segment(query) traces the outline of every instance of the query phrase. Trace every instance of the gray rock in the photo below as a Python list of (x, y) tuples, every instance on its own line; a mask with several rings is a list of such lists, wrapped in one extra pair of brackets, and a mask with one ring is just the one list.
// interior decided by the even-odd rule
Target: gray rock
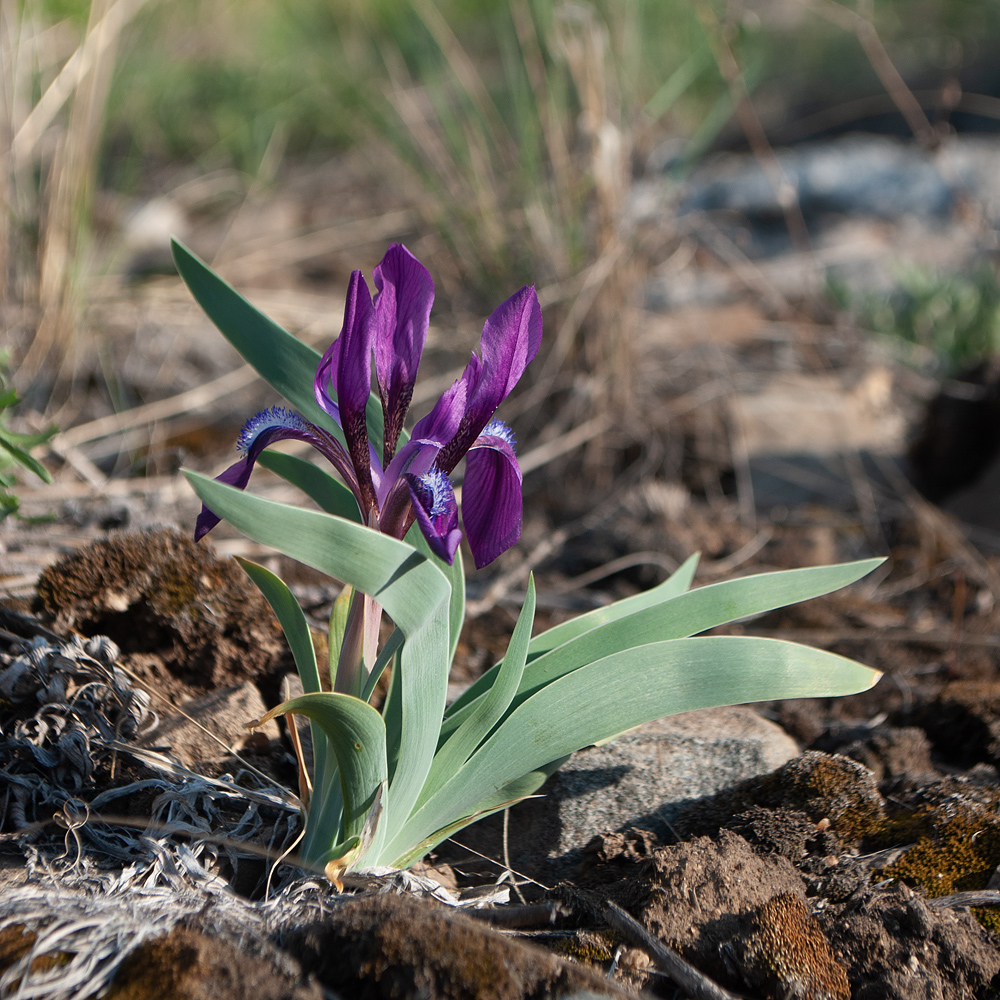
[[(775, 154), (785, 176), (795, 186), (802, 211), (807, 215), (829, 212), (855, 213), (885, 218), (898, 218), (904, 215), (945, 216), (954, 203), (955, 191), (930, 154), (911, 143), (869, 135), (847, 135), (836, 139), (777, 150)], [(681, 206), (681, 212), (727, 209), (748, 215), (781, 218), (781, 209), (774, 188), (755, 157), (744, 155), (721, 157), (693, 175), (688, 195)], [(968, 163), (965, 173), (971, 181), (979, 161)]]
[[(588, 748), (577, 753), (544, 785), (540, 798), (528, 800), (510, 809), (508, 846), (511, 868), (547, 884), (570, 875), (583, 856), (582, 849), (595, 834), (634, 826), (650, 830), (668, 842), (672, 840), (671, 821), (692, 801), (711, 795), (742, 780), (775, 770), (800, 752), (796, 743), (786, 732), (748, 708), (739, 706), (691, 712), (658, 720), (633, 730), (604, 746)], [(499, 813), (456, 834), (455, 841), (495, 860), (503, 859), (503, 818)], [(469, 856), (449, 846), (441, 852), (448, 859)]]

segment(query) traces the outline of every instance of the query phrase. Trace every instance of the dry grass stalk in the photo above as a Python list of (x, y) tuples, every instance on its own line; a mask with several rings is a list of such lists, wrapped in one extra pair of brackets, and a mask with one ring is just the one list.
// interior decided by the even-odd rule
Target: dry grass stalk
[[(641, 277), (636, 256), (631, 250), (628, 235), (621, 230), (630, 177), (631, 139), (621, 120), (619, 87), (611, 54), (609, 32), (592, 5), (574, 2), (562, 4), (556, 11), (554, 22), (554, 46), (567, 65), (581, 104), (581, 128), (589, 145), (589, 172), (594, 184), (595, 206), (594, 251), (607, 268), (600, 268), (599, 281), (581, 291), (557, 337), (556, 350), (565, 356), (576, 331), (572, 329), (590, 311), (590, 322), (582, 345), (585, 368), (597, 376), (595, 405), (599, 411), (626, 417), (635, 400), (635, 338), (624, 317)], [(599, 441), (588, 449), (588, 466), (605, 478), (610, 470)]]
[[(43, 48), (52, 38), (42, 30), (37, 4), (27, 4), (17, 13), (13, 1), (5, 3), (1, 38), (5, 95), (3, 125), (11, 140), (3, 164), (5, 205), (14, 210), (23, 227), (33, 216), (38, 222), (40, 238), (37, 260), (37, 287), (24, 286), (23, 292), (32, 292), (40, 316), (34, 339), (20, 366), (21, 378), (29, 378), (38, 372), (54, 348), (64, 357), (75, 332), (76, 305), (73, 289), (94, 182), (98, 143), (121, 31), (147, 0), (92, 0), (84, 38), (45, 89), (32, 108), (26, 100), (32, 76), (42, 64), (55, 61)], [(43, 179), (40, 191), (34, 193), (32, 173), (40, 165)], [(65, 125), (58, 122), (59, 112), (68, 101), (71, 105)], [(12, 254), (12, 233), (5, 233), (4, 254)], [(19, 42), (11, 46), (15, 33)]]

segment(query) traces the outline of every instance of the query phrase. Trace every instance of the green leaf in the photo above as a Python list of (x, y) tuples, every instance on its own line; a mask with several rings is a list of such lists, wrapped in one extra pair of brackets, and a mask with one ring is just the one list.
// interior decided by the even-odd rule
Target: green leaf
[(343, 441), (342, 434), (332, 419), (318, 404), (315, 398), (313, 383), (320, 356), (315, 350), (290, 334), (257, 309), (180, 242), (172, 239), (173, 256), (179, 273), (194, 297), (218, 329), (256, 371), (309, 421), (335, 433)]
[(331, 688), (336, 689), (336, 677), (340, 655), (346, 633), (349, 614), (354, 589), (349, 585), (344, 587), (334, 602), (330, 614), (328, 629), (328, 669)]
[(25, 449), (30, 449), (47, 442), (57, 433), (58, 428), (54, 425), (43, 431), (31, 433), (21, 433), (12, 431), (0, 424), (0, 439), (20, 448)]
[(388, 759), (396, 763), (390, 774), (382, 827), (391, 829), (405, 819), (419, 795), (432, 762), (446, 696), (448, 667), (450, 586), (436, 566), (409, 545), (361, 525), (320, 512), (291, 507), (259, 498), (187, 470), (186, 476), (202, 501), (250, 539), (270, 546), (377, 599), (406, 637), (394, 673), (394, 686), (399, 685), (401, 713), (397, 728), (389, 732), (398, 743), (387, 745)]
[(311, 462), (296, 456), (265, 449), (258, 458), (258, 463), (286, 480), (301, 490), (326, 512), (360, 523), (362, 519), (354, 496), (350, 489)]
[(16, 444), (9, 440), (9, 435), (5, 432), (0, 431), (0, 449), (8, 452), (18, 464), (29, 470), (48, 483), (52, 482), (51, 476), (47, 469), (27, 452)]
[[(722, 582), (681, 593), (660, 604), (638, 610), (583, 633), (536, 658), (525, 669), (514, 705), (556, 678), (618, 651), (655, 642), (686, 637), (732, 621), (826, 594), (856, 581), (880, 564), (881, 558), (850, 563), (755, 575)], [(448, 735), (469, 709), (468, 704), (460, 711), (450, 711), (442, 728), (442, 739)]]
[(514, 805), (537, 792), (551, 775), (570, 758), (566, 755), (505, 785), (494, 794), (476, 805), (470, 813), (447, 824), (397, 858), (390, 862), (392, 867), (405, 868), (419, 860), (439, 844), (470, 824), (478, 821), (500, 810)]
[[(179, 241), (172, 240), (173, 255), (179, 273), (194, 297), (219, 330), (249, 364), (306, 419), (332, 433), (344, 444), (343, 432), (317, 402), (314, 393), (314, 379), (321, 356), (316, 351), (290, 334), (257, 309)], [(381, 404), (377, 396), (371, 394), (367, 409), (369, 436), (380, 454), (383, 432), (383, 418)]]
[(305, 694), (322, 691), (314, 647), (307, 619), (295, 597), (281, 579), (262, 566), (237, 555), (237, 561), (262, 593), (275, 613), (291, 649)]
[(385, 856), (397, 857), (453, 819), (466, 814), (484, 798), (484, 790), (501, 788), (511, 780), (554, 759), (659, 717), (702, 708), (790, 698), (841, 696), (869, 689), (881, 673), (835, 654), (779, 640), (753, 637), (701, 637), (658, 642), (619, 652), (556, 679), (520, 704), (458, 773), (419, 808), (383, 850)]
[[(277, 617), (293, 655), (304, 693), (316, 693), (322, 690), (314, 646), (307, 619), (294, 596), (281, 579), (262, 566), (237, 555), (237, 561), (262, 593)], [(313, 780), (315, 795), (311, 810), (326, 817), (329, 824), (338, 824), (342, 805), (339, 797), (331, 798), (328, 786), (333, 777), (330, 769), (329, 750), (325, 735), (316, 722), (311, 722), (313, 757)]]
[(301, 852), (306, 861), (318, 862), (336, 844), (361, 834), (367, 817), (379, 794), (379, 790), (387, 775), (385, 729), (380, 713), (366, 703), (352, 696), (333, 692), (308, 693), (289, 700), (267, 713), (260, 725), (278, 715), (290, 712), (307, 716), (323, 730), (337, 765), (344, 808), (343, 823), (340, 830), (323, 829), (320, 825), (307, 822), (307, 828)]
[(384, 671), (403, 644), (404, 636), (400, 629), (394, 629), (379, 653), (368, 677), (365, 682), (364, 688), (361, 696), (362, 700), (370, 701), (376, 686)]
[(418, 525), (413, 524), (404, 539), (433, 561), (449, 582), (451, 589), (449, 612), (449, 633), (450, 637), (449, 656), (449, 664), (453, 661), (456, 649), (465, 618), (466, 586), (461, 549), (457, 550), (453, 564), (449, 565), (432, 552)]
[(526, 596), (500, 670), (488, 693), (471, 706), (462, 723), (438, 750), (419, 802), (427, 798), (443, 784), (464, 764), (506, 712), (517, 690), (525, 664), (534, 620), (536, 599), (533, 575), (529, 579)]
[[(670, 600), (688, 589), (695, 573), (699, 558), (698, 554), (693, 554), (666, 581), (649, 590), (590, 612), (554, 627), (534, 637), (529, 646), (529, 662), (550, 650), (593, 629), (649, 607), (654, 607)], [(445, 715), (452, 717), (490, 688), (501, 665), (497, 664), (488, 670), (450, 705)]]

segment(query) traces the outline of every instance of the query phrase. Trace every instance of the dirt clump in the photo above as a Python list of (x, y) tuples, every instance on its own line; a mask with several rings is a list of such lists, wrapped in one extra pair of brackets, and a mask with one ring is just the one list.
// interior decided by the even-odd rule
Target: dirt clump
[(54, 564), (43, 572), (38, 582), (35, 608), (58, 633), (74, 630), (88, 636), (99, 634), (110, 637), (123, 651), (123, 663), (146, 679), (165, 683), (171, 695), (186, 687), (199, 692), (247, 680), (258, 681), (285, 669), (289, 661), (281, 630), (269, 606), (233, 559), (217, 557), (209, 546), (198, 544), (176, 529), (147, 529), (139, 531), (115, 532)]
[(142, 943), (122, 963), (108, 991), (104, 994), (105, 1000), (242, 1000), (248, 996), (258, 1000), (320, 1000), (324, 994), (317, 983), (299, 981), (278, 971), (272, 962), (220, 940), (179, 926), (165, 936)]
[(913, 726), (898, 727), (887, 725), (874, 727), (860, 726), (840, 729), (817, 741), (813, 749), (837, 753), (855, 760), (872, 772), (883, 794), (900, 788), (921, 785), (939, 776), (931, 758), (932, 745), (924, 729)]
[(915, 714), (915, 720), (926, 732), (936, 751), (960, 766), (967, 767), (979, 762), (985, 762), (995, 765), (1000, 764), (1000, 685), (995, 681), (959, 680), (948, 684), (931, 700), (921, 706)]
[(548, 952), (505, 936), (454, 910), (409, 896), (384, 894), (357, 899), (333, 908), (322, 922), (303, 927), (282, 944), (300, 960), (306, 972), (311, 972), (326, 986), (358, 1000), (412, 1000), (429, 997), (451, 1000), (525, 1000), (544, 997), (550, 998), (585, 992), (623, 998), (627, 996), (604, 976), (585, 967), (572, 964)]
[(924, 997), (945, 999), (989, 996), (1000, 968), (1000, 957), (994, 936), (977, 923), (967, 910), (935, 909), (906, 885), (861, 892), (843, 906), (824, 910), (817, 919), (845, 968), (854, 1000), (911, 1000)]

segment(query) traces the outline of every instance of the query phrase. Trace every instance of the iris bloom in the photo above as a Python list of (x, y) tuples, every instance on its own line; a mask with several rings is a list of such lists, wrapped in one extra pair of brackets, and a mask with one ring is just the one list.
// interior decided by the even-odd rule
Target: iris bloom
[[(342, 332), (319, 361), (314, 385), (317, 402), (341, 427), (346, 444), (292, 412), (276, 406), (257, 414), (243, 428), (238, 444), (245, 456), (218, 477), (219, 481), (244, 489), (260, 452), (280, 439), (306, 440), (331, 462), (355, 496), (365, 524), (401, 539), (415, 519), (433, 552), (451, 564), (461, 539), (456, 498), (450, 475), (462, 458), (466, 458), (462, 511), (465, 532), (478, 569), (486, 565), (519, 540), (522, 520), (521, 472), (516, 459), (513, 431), (493, 416), (538, 351), (542, 330), (540, 306), (533, 286), (522, 288), (494, 311), (484, 325), (479, 354), (474, 353), (460, 378), (447, 389), (427, 416), (417, 422), (408, 441), (398, 447), (427, 333), (435, 286), (427, 270), (401, 244), (392, 244), (373, 273), (376, 292), (373, 300), (360, 270), (351, 275)], [(370, 395), (372, 359), (386, 428), (381, 456), (368, 439), (365, 409)], [(196, 525), (196, 539), (208, 532), (220, 519), (204, 507)]]

